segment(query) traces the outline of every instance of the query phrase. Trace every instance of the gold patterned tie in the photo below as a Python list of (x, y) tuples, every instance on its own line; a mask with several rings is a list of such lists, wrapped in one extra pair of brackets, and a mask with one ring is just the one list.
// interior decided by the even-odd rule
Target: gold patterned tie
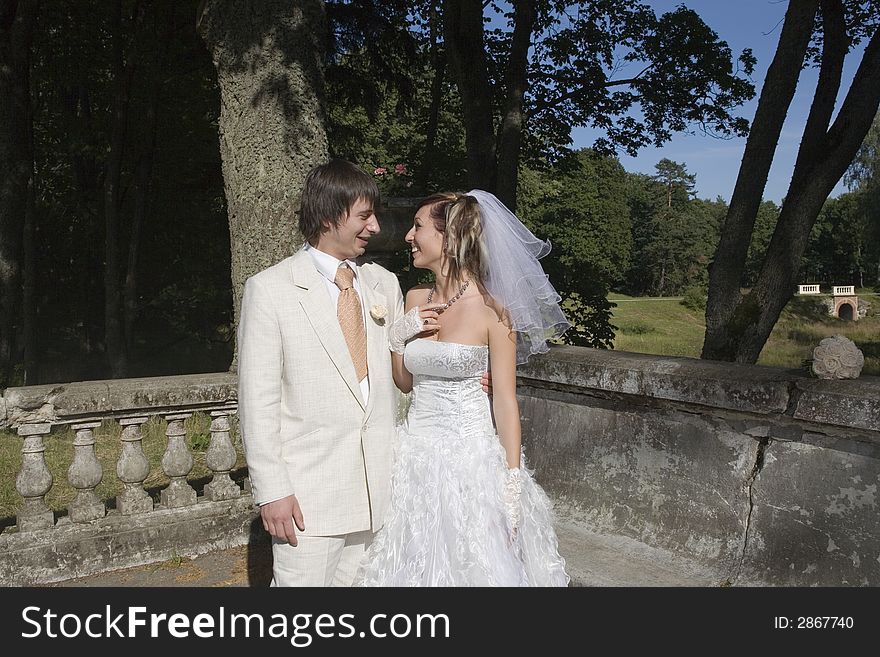
[(334, 282), (340, 290), (337, 306), (337, 316), (355, 368), (358, 382), (368, 375), (367, 360), (366, 337), (361, 305), (358, 295), (353, 286), (354, 272), (344, 262), (337, 270)]

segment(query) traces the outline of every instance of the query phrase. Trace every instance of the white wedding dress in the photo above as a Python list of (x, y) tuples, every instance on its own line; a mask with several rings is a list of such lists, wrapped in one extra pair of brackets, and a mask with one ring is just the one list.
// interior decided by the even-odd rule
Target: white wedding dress
[(392, 481), (392, 502), (384, 523), (366, 554), (354, 583), (361, 586), (566, 586), (569, 582), (563, 558), (558, 553), (551, 506), (548, 497), (523, 466), (519, 527), (513, 533), (503, 500), (507, 468), (505, 454), (493, 427), (490, 401), (479, 381), (488, 366), (488, 347), (418, 339), (407, 344), (403, 361), (413, 376), (412, 402), (405, 422), (398, 430)]

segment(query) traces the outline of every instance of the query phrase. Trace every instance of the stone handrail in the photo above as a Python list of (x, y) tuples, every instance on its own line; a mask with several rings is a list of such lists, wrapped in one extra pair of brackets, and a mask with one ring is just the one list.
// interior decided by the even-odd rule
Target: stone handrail
[(217, 373), (53, 384), (7, 388), (0, 400), (0, 428), (16, 428), (25, 424), (50, 423), (54, 425), (69, 424), (97, 419), (178, 412), (183, 409), (202, 410), (215, 410), (236, 405), (237, 379), (235, 374)]
[(865, 439), (880, 446), (880, 376), (864, 376), (856, 380), (827, 381), (809, 377), (808, 371), (677, 357), (572, 347), (553, 347), (548, 355), (534, 359), (519, 369), (520, 383), (532, 386), (564, 386), (584, 391), (622, 394), (653, 401), (724, 412), (746, 413), (766, 421), (794, 422), (804, 430), (865, 432)]

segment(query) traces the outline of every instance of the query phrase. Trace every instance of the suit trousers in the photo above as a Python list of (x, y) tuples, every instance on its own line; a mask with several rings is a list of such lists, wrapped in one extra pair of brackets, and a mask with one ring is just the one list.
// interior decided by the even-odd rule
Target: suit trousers
[(374, 532), (368, 530), (347, 534), (332, 536), (297, 536), (298, 544), (295, 548), (285, 541), (273, 538), (273, 578), (270, 586), (299, 587), (350, 587), (366, 550), (373, 540)]

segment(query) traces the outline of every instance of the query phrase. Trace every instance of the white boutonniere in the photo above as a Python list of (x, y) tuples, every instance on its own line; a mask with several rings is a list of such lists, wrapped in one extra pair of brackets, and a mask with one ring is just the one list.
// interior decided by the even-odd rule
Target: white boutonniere
[(387, 308), (383, 305), (378, 304), (374, 305), (370, 308), (370, 314), (372, 318), (378, 322), (382, 321), (386, 318), (387, 314)]

